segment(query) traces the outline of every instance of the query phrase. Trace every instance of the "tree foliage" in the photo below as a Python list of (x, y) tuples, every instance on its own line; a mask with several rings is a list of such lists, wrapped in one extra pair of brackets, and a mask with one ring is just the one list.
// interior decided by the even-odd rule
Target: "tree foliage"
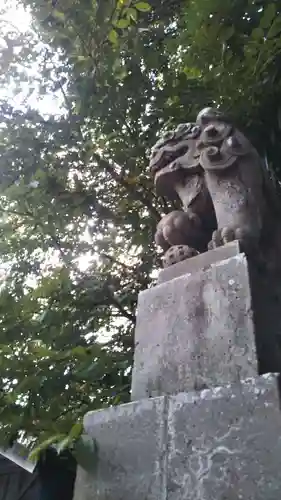
[[(0, 260), (3, 271), (0, 298), (0, 367), (1, 381), (0, 418), (5, 437), (20, 430), (42, 441), (55, 434), (68, 432), (76, 421), (88, 410), (128, 401), (132, 360), (137, 293), (150, 286), (159, 258), (153, 244), (153, 233), (160, 216), (171, 208), (168, 204), (155, 196), (147, 169), (147, 153), (161, 130), (180, 122), (193, 119), (200, 108), (213, 104), (224, 107), (247, 132), (279, 176), (281, 97), (280, 79), (281, 1), (193, 0), (188, 1), (64, 0), (53, 1), (25, 0), (24, 4), (31, 9), (33, 24), (27, 32), (19, 33), (12, 25), (7, 25), (1, 48), (1, 87), (12, 88), (13, 97), (4, 95), (0, 109), (0, 190)], [(40, 102), (44, 96), (54, 96), (61, 105), (60, 113), (41, 113)], [(19, 95), (24, 96), (19, 107)]]

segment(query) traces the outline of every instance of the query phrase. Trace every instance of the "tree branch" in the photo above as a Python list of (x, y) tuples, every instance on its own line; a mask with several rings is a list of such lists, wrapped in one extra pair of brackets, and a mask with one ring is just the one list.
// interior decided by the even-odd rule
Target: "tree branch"
[(133, 270), (133, 266), (129, 266), (121, 262), (115, 258), (108, 254), (104, 252), (102, 252), (100, 253), (101, 257), (104, 257), (114, 263), (122, 267), (126, 270)]
[(133, 314), (127, 311), (122, 305), (118, 299), (113, 293), (110, 297), (112, 304), (122, 315), (135, 325), (136, 323), (136, 316)]
[[(94, 153), (93, 156), (94, 160), (107, 172), (108, 172), (115, 181), (117, 183), (125, 188), (128, 192), (132, 191), (132, 185), (128, 182), (126, 180), (122, 175), (118, 174), (111, 163), (107, 160), (96, 153)], [(134, 190), (132, 194), (148, 209), (153, 217), (158, 221), (161, 219), (161, 215), (159, 213), (152, 204), (148, 197), (141, 193), (137, 190)]]

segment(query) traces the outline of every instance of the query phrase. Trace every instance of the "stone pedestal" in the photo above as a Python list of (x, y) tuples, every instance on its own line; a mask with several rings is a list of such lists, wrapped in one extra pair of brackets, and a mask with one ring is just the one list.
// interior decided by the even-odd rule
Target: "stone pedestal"
[(244, 254), (240, 253), (222, 261), (210, 260), (207, 269), (182, 275), (139, 294), (137, 323), (135, 335), (135, 355), (132, 385), (132, 400), (165, 394), (170, 394), (213, 386), (238, 381), (257, 374), (257, 367), (251, 297), (247, 260)]
[[(90, 473), (78, 467), (74, 500), (236, 500), (279, 500), (281, 488), (281, 420), (279, 392), (279, 376), (273, 374), (258, 376), (262, 342), (256, 351), (257, 319), (262, 313), (255, 310), (257, 303), (262, 307), (261, 292), (252, 294), (253, 283), (259, 283), (255, 268), (250, 266), (236, 241), (224, 247), (180, 264), (160, 274), (158, 285), (140, 294), (137, 313), (136, 344), (132, 386), (132, 403), (87, 414), (84, 421), (85, 432), (97, 441), (99, 450), (98, 460)], [(266, 341), (266, 331), (262, 336), (265, 345), (273, 351), (274, 342)]]

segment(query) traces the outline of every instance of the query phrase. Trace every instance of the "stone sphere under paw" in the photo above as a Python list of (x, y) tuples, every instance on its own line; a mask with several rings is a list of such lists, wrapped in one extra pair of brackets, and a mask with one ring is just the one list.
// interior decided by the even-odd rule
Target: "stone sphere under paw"
[(190, 247), (186, 245), (175, 245), (170, 248), (165, 254), (163, 258), (163, 267), (165, 268), (199, 254), (199, 252), (193, 248)]

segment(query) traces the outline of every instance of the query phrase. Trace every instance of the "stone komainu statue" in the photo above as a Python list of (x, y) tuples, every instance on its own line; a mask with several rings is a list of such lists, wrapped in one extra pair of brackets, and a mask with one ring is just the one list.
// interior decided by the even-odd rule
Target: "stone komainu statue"
[[(206, 108), (200, 112), (195, 123), (180, 124), (174, 131), (166, 133), (163, 138), (156, 143), (151, 152), (150, 169), (154, 179), (157, 193), (172, 200), (181, 199), (182, 210), (173, 211), (162, 218), (157, 227), (155, 241), (164, 251), (163, 263), (165, 267), (197, 254), (222, 245), (238, 238), (245, 250), (256, 247), (262, 248), (271, 244), (269, 240), (274, 238), (274, 227), (281, 212), (277, 193), (257, 151), (242, 133), (234, 127), (223, 114), (213, 108)], [(272, 243), (276, 249), (276, 242)]]

